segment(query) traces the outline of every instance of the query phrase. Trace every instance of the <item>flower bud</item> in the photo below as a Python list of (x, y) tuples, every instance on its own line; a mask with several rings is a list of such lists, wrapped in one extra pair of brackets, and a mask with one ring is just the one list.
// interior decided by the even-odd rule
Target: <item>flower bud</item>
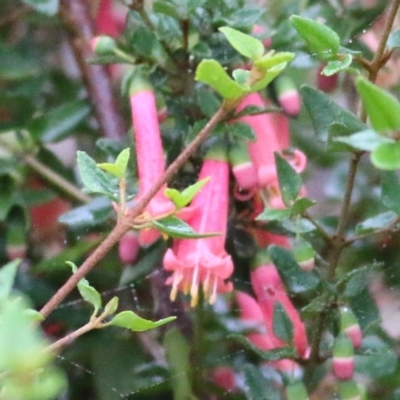
[(250, 158), (247, 147), (246, 143), (242, 142), (236, 142), (231, 145), (229, 151), (229, 158), (230, 164), (232, 168), (232, 172), (236, 179), (240, 188), (246, 190), (254, 188), (257, 186), (257, 178), (258, 180), (257, 172)]
[(117, 45), (115, 40), (111, 37), (103, 35), (102, 36), (98, 36), (93, 38), (90, 42), (90, 46), (93, 52), (94, 52), (98, 55), (104, 56), (108, 55), (112, 55), (114, 54), (114, 50), (117, 49)]
[(349, 337), (353, 344), (354, 348), (360, 348), (362, 341), (362, 332), (357, 319), (353, 312), (352, 312), (350, 308), (346, 307), (340, 307), (340, 331), (346, 333), (348, 337)]
[(348, 380), (353, 377), (354, 369), (354, 350), (352, 342), (346, 334), (340, 334), (335, 340), (333, 347), (333, 372), (336, 378), (343, 380)]
[(335, 90), (337, 86), (339, 74), (334, 74), (330, 76), (326, 76), (321, 73), (325, 66), (325, 64), (320, 64), (322, 65), (318, 68), (316, 80), (316, 84), (318, 89), (323, 91), (327, 93), (331, 92)]
[(134, 264), (137, 258), (140, 248), (139, 237), (137, 233), (133, 231), (129, 231), (120, 239), (119, 246), (119, 257), (122, 263), (127, 264)]
[(291, 78), (287, 77), (280, 77), (276, 79), (275, 86), (279, 103), (287, 115), (295, 117), (299, 114), (301, 106), (300, 101), (300, 96), (294, 83)]
[(339, 392), (341, 400), (361, 400), (361, 398), (360, 391), (357, 385), (354, 381), (350, 380), (350, 381), (339, 382)]
[(302, 270), (307, 271), (311, 271), (314, 267), (315, 263), (314, 260), (314, 256), (315, 252), (311, 244), (303, 239), (300, 238), (295, 241), (294, 245), (293, 250), (294, 257), (297, 262)]
[(286, 390), (287, 400), (308, 400), (309, 398), (307, 391), (302, 381), (295, 381), (290, 383), (286, 386)]
[(220, 366), (220, 367), (215, 368), (213, 372), (212, 377), (213, 382), (217, 384), (217, 385), (230, 392), (232, 392), (236, 390), (237, 386), (235, 374), (233, 370), (229, 367)]

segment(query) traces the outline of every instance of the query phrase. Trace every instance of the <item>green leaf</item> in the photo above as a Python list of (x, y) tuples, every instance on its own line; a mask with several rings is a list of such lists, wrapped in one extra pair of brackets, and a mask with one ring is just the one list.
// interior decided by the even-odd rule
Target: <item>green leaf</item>
[(293, 217), (298, 215), (302, 215), (306, 210), (316, 204), (316, 202), (315, 201), (305, 197), (303, 198), (296, 199), (292, 207), (291, 212), (291, 216)]
[(308, 86), (301, 86), (300, 91), (301, 95), (310, 117), (316, 134), (319, 139), (323, 141), (327, 141), (330, 125), (335, 123), (342, 125), (347, 128), (348, 134), (362, 131), (369, 128), (364, 124), (352, 113), (339, 105), (323, 92)]
[(302, 185), (302, 181), (300, 176), (286, 160), (275, 151), (275, 160), (282, 199), (284, 203), (287, 207), (291, 206), (293, 201), (297, 198), (299, 192)]
[(233, 70), (232, 75), (233, 79), (240, 85), (246, 85), (247, 82), (250, 77), (251, 73), (249, 70), (245, 70), (240, 68)]
[(256, 60), (262, 57), (264, 53), (264, 47), (263, 43), (259, 40), (230, 27), (222, 27), (218, 30), (223, 33), (226, 38), (233, 48), (237, 51), (243, 56), (252, 60)]
[(389, 209), (400, 215), (400, 203), (399, 199), (400, 187), (400, 183), (398, 175), (392, 171), (386, 171), (381, 173), (381, 197), (383, 205)]
[(15, 278), (18, 267), (22, 261), (18, 259), (14, 259), (16, 260), (11, 261), (5, 265), (0, 269), (0, 303), (6, 300), (9, 296), (14, 283)]
[(106, 315), (109, 315), (114, 314), (118, 307), (119, 302), (119, 298), (115, 296), (106, 304), (105, 308), (104, 306), (104, 311)]
[(335, 57), (338, 52), (340, 45), (340, 38), (337, 33), (327, 26), (316, 21), (298, 16), (294, 15), (288, 19), (292, 25), (307, 44), (309, 51), (319, 59), (322, 60), (329, 60)]
[(373, 232), (373, 231), (383, 229), (388, 227), (395, 223), (399, 216), (393, 211), (388, 211), (377, 215), (364, 221), (356, 226), (356, 234), (363, 234)]
[(167, 323), (173, 321), (177, 317), (173, 316), (159, 320), (155, 322), (148, 320), (144, 319), (140, 317), (132, 311), (123, 311), (114, 316), (108, 323), (104, 324), (106, 326), (116, 326), (128, 329), (135, 332), (140, 332), (145, 331), (156, 328)]
[[(94, 314), (97, 314), (97, 311), (101, 308), (102, 304), (101, 296), (99, 292), (93, 287), (89, 284), (88, 279), (82, 278), (77, 285), (79, 292), (84, 300), (89, 303), (93, 305), (94, 309)], [(71, 266), (73, 273), (76, 273), (78, 269), (76, 265), (70, 261), (65, 262)]]
[(371, 161), (376, 168), (384, 170), (395, 170), (400, 169), (400, 142), (396, 142), (394, 143), (385, 143), (381, 144), (375, 149), (371, 153), (370, 158), (371, 156)]
[(256, 217), (256, 220), (261, 221), (269, 221), (280, 220), (284, 219), (289, 218), (291, 214), (291, 210), (289, 209), (281, 209), (265, 208), (263, 212)]
[(238, 99), (246, 93), (246, 89), (230, 78), (225, 70), (218, 61), (212, 59), (210, 60), (202, 60), (198, 66), (196, 70), (195, 80), (203, 82), (210, 86), (220, 94), (224, 98), (230, 100), (234, 99)]
[(189, 371), (191, 370), (190, 357), (191, 349), (184, 336), (176, 328), (172, 328), (164, 335), (164, 347), (166, 351), (166, 357), (168, 361), (171, 378), (171, 385), (174, 395), (174, 400), (196, 400), (196, 398), (192, 391)]
[(381, 339), (375, 336), (368, 336), (364, 338), (360, 352), (361, 354), (355, 356), (355, 370), (359, 373), (370, 377), (374, 379), (380, 378), (391, 374), (395, 371), (398, 364), (397, 356), (390, 346)]
[(113, 182), (112, 178), (100, 169), (92, 158), (83, 151), (77, 151), (77, 162), (82, 181), (85, 186), (90, 192), (95, 193), (99, 193), (104, 194), (110, 196), (114, 198), (118, 195), (118, 186)]
[(386, 136), (396, 136), (399, 129), (400, 131), (400, 104), (396, 98), (385, 90), (370, 82), (361, 76), (356, 79), (356, 87), (370, 120), (370, 122), (375, 131)]
[(212, 117), (218, 109), (220, 105), (220, 102), (214, 92), (213, 92), (208, 88), (201, 86), (196, 91), (197, 98), (197, 102), (200, 108), (204, 115), (208, 117)]
[(331, 76), (345, 69), (351, 65), (353, 59), (352, 55), (348, 54), (344, 54), (341, 58), (337, 60), (329, 61), (328, 63), (321, 72), (323, 75), (327, 76)]
[(267, 381), (261, 372), (259, 368), (251, 364), (246, 363), (243, 367), (244, 375), (244, 383), (243, 391), (245, 395), (247, 400), (275, 400), (279, 398), (278, 389), (274, 387), (271, 383)]
[(234, 340), (243, 345), (245, 348), (250, 350), (256, 354), (262, 359), (269, 362), (277, 361), (282, 359), (289, 358), (293, 358), (297, 356), (296, 350), (292, 347), (287, 346), (274, 349), (266, 351), (262, 350), (251, 341), (246, 336), (239, 334), (229, 334), (227, 338)]
[(275, 302), (274, 306), (273, 323), (273, 330), (275, 335), (287, 343), (292, 343), (293, 337), (293, 325), (284, 308), (280, 302)]
[(28, 125), (28, 129), (31, 133), (33, 137), (45, 143), (51, 143), (60, 141), (69, 135), (73, 129), (85, 119), (90, 112), (90, 108), (85, 100), (74, 100), (47, 111), (46, 113), (35, 119)]
[(318, 277), (311, 272), (303, 271), (295, 260), (293, 254), (288, 250), (278, 246), (272, 245), (268, 247), (268, 253), (272, 261), (277, 268), (280, 274), (287, 285), (291, 293), (302, 293), (314, 289), (319, 283)]
[(33, 309), (27, 309), (26, 308), (25, 313), (28, 317), (32, 323), (39, 323), (43, 321), (44, 321), (45, 317), (38, 311)]
[(387, 43), (387, 48), (390, 50), (392, 50), (400, 47), (400, 29), (398, 29), (396, 30), (391, 32), (388, 38)]
[(336, 142), (345, 143), (353, 149), (357, 150), (368, 151), (373, 151), (377, 149), (381, 144), (388, 143), (395, 143), (392, 139), (379, 135), (373, 130), (369, 129), (364, 130), (345, 137), (344, 136), (332, 138)]
[(238, 138), (243, 139), (254, 141), (256, 137), (252, 128), (246, 123), (239, 121), (238, 122), (230, 123), (227, 126), (227, 131), (230, 133), (228, 134)]
[(269, 83), (271, 82), (286, 68), (287, 64), (285, 61), (266, 70), (265, 73), (264, 77), (258, 81), (258, 82), (251, 86), (250, 92), (256, 92), (266, 88)]
[(22, 0), (26, 5), (30, 6), (36, 10), (37, 11), (46, 14), (50, 16), (54, 16), (58, 12), (59, 6), (59, 0)]
[(197, 233), (186, 223), (177, 217), (173, 216), (171, 216), (158, 220), (152, 220), (152, 225), (162, 233), (168, 236), (175, 238), (203, 238), (207, 237), (216, 236), (220, 234), (216, 232), (212, 233), (205, 233), (203, 234)]
[(254, 65), (261, 69), (265, 69), (266, 70), (276, 66), (283, 63), (288, 63), (292, 61), (295, 57), (295, 53), (287, 52), (283, 52), (275, 53), (271, 51), (266, 54), (260, 59), (255, 61)]
[(189, 204), (196, 195), (204, 186), (210, 180), (210, 176), (199, 181), (185, 189), (181, 192), (175, 189), (167, 188), (164, 193), (167, 197), (171, 199), (177, 208), (180, 209), (184, 207)]
[(97, 164), (98, 167), (110, 173), (116, 177), (116, 178), (120, 179), (124, 178), (126, 171), (130, 155), (130, 149), (126, 148), (119, 154), (115, 162), (116, 163), (103, 163)]
[(109, 199), (104, 197), (99, 197), (94, 199), (88, 204), (78, 207), (66, 213), (59, 217), (59, 222), (66, 225), (75, 230), (82, 230), (94, 227), (107, 221), (115, 215), (115, 212)]

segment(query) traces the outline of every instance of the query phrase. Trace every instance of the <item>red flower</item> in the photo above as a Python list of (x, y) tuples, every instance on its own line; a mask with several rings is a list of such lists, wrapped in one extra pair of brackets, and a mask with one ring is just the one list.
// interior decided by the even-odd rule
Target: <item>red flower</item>
[(167, 251), (164, 258), (164, 266), (166, 270), (173, 271), (173, 275), (167, 280), (167, 284), (172, 285), (171, 300), (175, 299), (179, 289), (186, 294), (190, 292), (192, 306), (197, 305), (199, 285), (202, 285), (205, 298), (211, 303), (215, 301), (217, 293), (231, 291), (233, 284), (224, 282), (233, 273), (233, 264), (231, 258), (226, 252), (224, 247), (226, 234), (228, 210), (228, 190), (229, 166), (225, 156), (220, 156), (211, 158), (206, 158), (201, 169), (199, 180), (210, 177), (211, 179), (192, 201), (194, 211), (189, 223), (197, 233), (219, 233), (218, 236), (196, 239), (179, 239), (174, 241), (173, 249)]

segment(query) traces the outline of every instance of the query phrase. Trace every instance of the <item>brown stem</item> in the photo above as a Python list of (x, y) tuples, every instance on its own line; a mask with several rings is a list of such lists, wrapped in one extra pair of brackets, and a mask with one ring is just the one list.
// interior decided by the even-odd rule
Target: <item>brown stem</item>
[(88, 64), (87, 59), (93, 56), (92, 52), (89, 45), (90, 40), (95, 36), (95, 32), (88, 8), (89, 2), (80, 0), (62, 0), (60, 10), (60, 15), (67, 29), (68, 36), (84, 81), (89, 97), (94, 107), (95, 114), (104, 136), (113, 139), (120, 139), (124, 137), (126, 130), (114, 99), (110, 80), (110, 76), (105, 66)]
[(80, 280), (90, 272), (94, 267), (107, 253), (131, 227), (131, 225), (135, 219), (144, 209), (150, 201), (166, 182), (170, 180), (177, 171), (195, 151), (199, 146), (209, 135), (218, 123), (222, 121), (235, 106), (235, 103), (230, 103), (229, 108), (224, 102), (210, 120), (194, 139), (166, 170), (165, 172), (149, 191), (129, 212), (125, 219), (121, 219), (106, 238), (83, 263), (80, 267), (51, 298), (40, 311), (42, 315), (46, 318), (66, 297), (76, 286)]

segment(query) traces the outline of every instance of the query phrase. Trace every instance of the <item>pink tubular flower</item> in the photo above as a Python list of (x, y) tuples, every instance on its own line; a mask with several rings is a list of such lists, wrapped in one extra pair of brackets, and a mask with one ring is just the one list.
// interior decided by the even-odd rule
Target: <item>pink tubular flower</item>
[(298, 311), (294, 307), (286, 292), (282, 281), (274, 265), (272, 264), (267, 264), (257, 267), (251, 274), (251, 279), (252, 287), (255, 293), (259, 305), (263, 313), (268, 331), (273, 332), (274, 306), (278, 301), (285, 310), (293, 325), (293, 343), (298, 353), (301, 357), (306, 358), (308, 351), (308, 344), (306, 332), (304, 325), (300, 318)]
[[(159, 126), (154, 93), (149, 84), (140, 77), (137, 76), (133, 78), (130, 89), (130, 99), (136, 148), (139, 183), (139, 192), (136, 199), (138, 200), (143, 196), (148, 193), (151, 188), (162, 175), (165, 168), (165, 163)], [(174, 205), (164, 194), (165, 184), (156, 194), (147, 206), (145, 212), (151, 217), (161, 216), (174, 210)], [(157, 240), (160, 235), (158, 231), (152, 228), (141, 230), (139, 240), (142, 245), (148, 245)]]
[(233, 273), (233, 264), (231, 258), (224, 249), (227, 225), (228, 207), (228, 190), (229, 166), (225, 154), (215, 154), (212, 150), (204, 161), (200, 174), (199, 181), (210, 176), (211, 179), (192, 201), (194, 212), (189, 221), (195, 232), (202, 233), (219, 233), (218, 236), (196, 239), (179, 239), (174, 241), (173, 249), (169, 249), (164, 256), (164, 266), (166, 270), (173, 271), (173, 275), (165, 283), (172, 285), (171, 300), (175, 299), (179, 289), (186, 294), (190, 292), (192, 306), (197, 305), (199, 284), (202, 285), (205, 298), (212, 304), (215, 300), (218, 292), (232, 291), (232, 284), (224, 282)]

